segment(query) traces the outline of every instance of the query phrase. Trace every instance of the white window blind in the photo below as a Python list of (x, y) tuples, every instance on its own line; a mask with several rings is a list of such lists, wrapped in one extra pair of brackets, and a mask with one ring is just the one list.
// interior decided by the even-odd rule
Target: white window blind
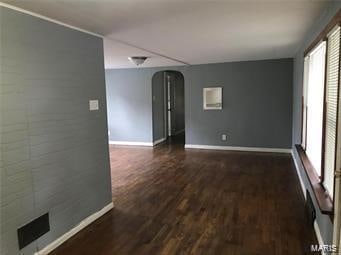
[(334, 180), (335, 160), (335, 155), (337, 127), (337, 112), (338, 102), (339, 80), (339, 75), (340, 41), (340, 27), (338, 26), (329, 34), (327, 44), (327, 53), (326, 94), (326, 113), (325, 136), (325, 143), (324, 166), (324, 185), (330, 195), (333, 199)]
[(308, 56), (304, 58), (304, 75), (303, 80), (304, 78), (303, 93), (303, 114), (302, 119), (302, 146), (304, 149), (305, 151), (306, 147), (306, 141), (307, 115), (307, 93), (309, 73), (309, 56)]
[(322, 148), (323, 122), (324, 89), (325, 71), (325, 63), (326, 43), (322, 41), (308, 56), (309, 65), (308, 70), (306, 88), (305, 87), (306, 97), (306, 132), (306, 153), (309, 159), (317, 172), (318, 175), (321, 176)]

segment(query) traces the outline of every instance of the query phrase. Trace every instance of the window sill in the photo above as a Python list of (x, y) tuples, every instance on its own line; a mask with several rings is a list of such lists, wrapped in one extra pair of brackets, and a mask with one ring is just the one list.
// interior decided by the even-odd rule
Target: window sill
[(297, 151), (302, 163), (307, 175), (315, 197), (317, 201), (320, 210), (322, 214), (326, 214), (332, 216), (333, 214), (333, 202), (322, 185), (321, 184), (320, 180), (313, 166), (304, 151), (301, 145), (295, 145)]

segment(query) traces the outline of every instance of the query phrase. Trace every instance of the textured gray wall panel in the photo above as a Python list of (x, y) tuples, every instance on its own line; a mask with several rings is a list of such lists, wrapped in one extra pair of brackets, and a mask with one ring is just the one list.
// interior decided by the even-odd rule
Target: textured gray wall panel
[[(50, 213), (51, 231), (21, 251), (27, 254), (32, 254), (34, 250), (42, 248), (75, 226), (82, 220), (111, 202), (110, 172), (107, 139), (107, 128), (105, 82), (102, 39), (73, 30), (18, 12), (1, 7), (1, 58), (0, 69), (1, 151), (1, 255), (18, 254), (17, 228), (46, 212)], [(89, 99), (99, 99), (101, 110), (89, 112)]]

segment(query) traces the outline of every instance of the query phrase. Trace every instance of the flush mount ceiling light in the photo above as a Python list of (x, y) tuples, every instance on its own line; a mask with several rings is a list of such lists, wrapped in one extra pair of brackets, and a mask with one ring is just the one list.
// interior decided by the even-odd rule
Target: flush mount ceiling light
[(148, 57), (144, 56), (131, 56), (133, 57), (128, 57), (129, 60), (134, 64), (138, 66), (144, 63), (145, 61)]

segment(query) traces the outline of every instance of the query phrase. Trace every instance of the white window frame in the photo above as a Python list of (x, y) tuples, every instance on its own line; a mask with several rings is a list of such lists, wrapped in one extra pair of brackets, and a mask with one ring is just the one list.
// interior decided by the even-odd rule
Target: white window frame
[[(328, 76), (335, 75), (335, 61), (331, 65), (332, 53), (329, 54), (328, 50), (330, 46), (328, 39), (337, 31), (340, 36), (341, 30), (340, 25), (336, 25), (327, 35), (325, 39), (319, 43), (305, 56), (304, 61), (303, 87), (302, 106), (302, 130), (301, 145), (305, 152), (310, 162), (315, 169), (315, 173), (319, 176), (321, 184), (329, 195), (332, 201), (333, 200), (335, 176), (334, 176), (336, 169), (336, 161), (338, 144), (338, 131), (341, 127), (336, 123), (340, 123), (340, 102), (341, 92), (340, 83), (341, 79), (340, 74), (340, 57), (341, 51), (340, 46), (332, 49), (338, 48), (339, 50), (337, 54), (338, 58), (338, 70), (337, 78), (338, 82), (337, 86), (337, 95), (335, 100), (335, 94), (328, 94), (332, 90), (328, 91), (329, 87), (335, 90), (335, 78), (333, 78), (334, 83), (330, 85)], [(321, 170), (320, 175), (316, 169), (316, 159), (315, 161), (315, 166), (309, 156), (307, 149), (309, 150), (309, 145), (307, 145), (307, 135), (309, 128), (309, 107), (309, 102), (308, 98), (309, 92), (309, 87), (316, 83), (316, 78), (313, 82), (309, 82), (309, 78), (314, 77), (321, 77), (321, 75), (310, 75), (311, 70), (310, 61), (310, 57), (321, 47), (325, 47), (325, 55), (323, 72), (324, 72), (323, 76), (324, 80), (323, 85), (323, 116), (322, 123), (323, 127), (322, 131), (321, 156)], [(328, 99), (333, 100), (333, 108), (328, 108)], [(330, 125), (333, 124), (332, 128), (327, 133), (327, 125)], [(330, 157), (329, 153), (334, 153), (333, 157)], [(332, 134), (336, 138), (330, 138)], [(332, 148), (335, 142), (335, 149)], [(337, 112), (335, 115), (335, 108), (336, 107)], [(329, 165), (325, 163), (327, 159)], [(341, 45), (340, 38), (339, 40), (339, 45)], [(319, 70), (323, 68), (319, 68), (314, 70)], [(332, 71), (330, 71), (331, 67), (333, 67)], [(318, 60), (317, 63), (321, 63)]]

